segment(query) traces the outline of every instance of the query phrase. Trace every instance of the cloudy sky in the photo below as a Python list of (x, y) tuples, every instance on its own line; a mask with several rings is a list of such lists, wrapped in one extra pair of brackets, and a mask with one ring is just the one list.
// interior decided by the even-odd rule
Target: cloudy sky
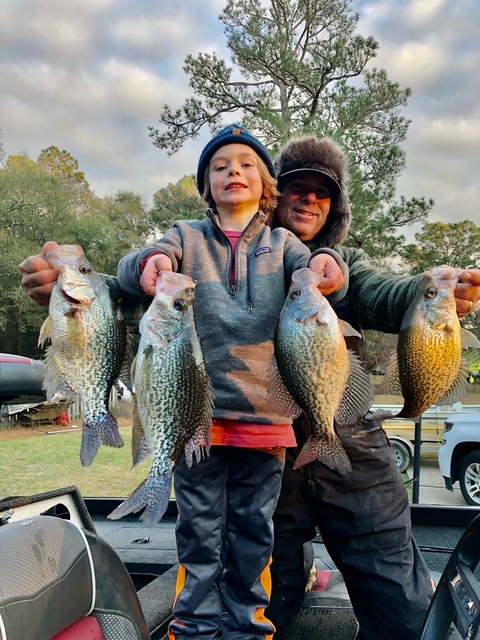
[[(41, 149), (53, 145), (68, 151), (77, 159), (93, 190), (99, 195), (113, 195), (119, 188), (142, 193), (150, 205), (154, 191), (195, 171), (198, 156), (209, 135), (208, 130), (196, 142), (190, 142), (171, 158), (152, 144), (146, 127), (157, 124), (162, 104), (178, 107), (190, 93), (182, 66), (186, 53), (217, 52), (225, 58), (225, 38), (218, 16), (226, 0), (116, 0), (0, 0), (0, 126), (7, 155), (25, 152), (35, 160)], [(376, 37), (380, 47), (374, 66), (386, 69), (390, 79), (412, 88), (413, 95), (401, 114), (412, 121), (404, 148), (407, 154), (407, 168), (398, 185), (399, 195), (432, 197), (436, 203), (431, 219), (445, 222), (470, 219), (480, 226), (480, 1), (468, 0), (353, 0), (352, 7), (360, 13), (359, 32)]]

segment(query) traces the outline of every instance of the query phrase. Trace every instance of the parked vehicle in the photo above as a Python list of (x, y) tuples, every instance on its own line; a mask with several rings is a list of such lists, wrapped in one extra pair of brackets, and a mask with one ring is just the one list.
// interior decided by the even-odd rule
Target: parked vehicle
[[(393, 452), (398, 466), (402, 473), (407, 470), (410, 465), (414, 455), (415, 424), (412, 420), (393, 419), (383, 421), (383, 426), (393, 448)], [(459, 402), (452, 405), (430, 407), (422, 416), (421, 423), (421, 443), (441, 445), (444, 429), (445, 420), (453, 414), (480, 410), (480, 405), (463, 405)], [(372, 410), (387, 409), (394, 413), (400, 411), (401, 405), (379, 405), (373, 405)]]
[(19, 355), (12, 354), (0, 353), (0, 405), (7, 403), (28, 403), (41, 402), (45, 400), (45, 391), (43, 390), (44, 362)]
[(439, 467), (444, 478), (446, 488), (453, 492), (453, 486), (458, 480), (466, 504), (480, 506), (480, 411), (465, 413), (449, 417), (445, 422), (445, 431), (443, 435), (443, 443), (438, 452)]

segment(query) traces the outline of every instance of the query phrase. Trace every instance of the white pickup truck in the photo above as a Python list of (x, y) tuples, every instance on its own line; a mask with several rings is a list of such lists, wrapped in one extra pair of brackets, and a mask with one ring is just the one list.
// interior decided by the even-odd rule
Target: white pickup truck
[[(459, 402), (452, 405), (431, 407), (421, 416), (421, 443), (441, 445), (445, 426), (445, 421), (454, 414), (474, 412), (480, 410), (480, 405), (463, 405)], [(383, 427), (392, 445), (395, 458), (398, 466), (402, 472), (406, 471), (412, 460), (414, 452), (415, 422), (401, 419), (390, 419), (383, 421)], [(398, 414), (402, 405), (374, 404), (371, 410), (386, 409)]]
[(438, 452), (438, 458), (440, 470), (444, 479), (446, 488), (453, 491), (453, 484), (458, 481), (464, 498), (468, 505), (480, 506), (480, 411), (463, 413), (459, 415), (451, 416), (445, 421), (445, 431), (443, 435), (443, 443)]

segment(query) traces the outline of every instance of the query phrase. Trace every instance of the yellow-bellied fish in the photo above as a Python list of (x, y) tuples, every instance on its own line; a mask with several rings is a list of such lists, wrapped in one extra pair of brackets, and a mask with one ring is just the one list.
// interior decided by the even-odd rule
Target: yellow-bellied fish
[(396, 352), (389, 361), (384, 379), (376, 392), (382, 394), (403, 395), (404, 405), (401, 411), (394, 415), (387, 411), (376, 411), (371, 415), (376, 419), (395, 417), (415, 420), (432, 405), (443, 405), (452, 404), (461, 400), (467, 392), (468, 378), (468, 367), (462, 359), (462, 349), (470, 347), (479, 348), (480, 343), (472, 333), (462, 328), (457, 315), (454, 291), (457, 283), (456, 270), (445, 265), (426, 270), (416, 296), (406, 313), (401, 325)]

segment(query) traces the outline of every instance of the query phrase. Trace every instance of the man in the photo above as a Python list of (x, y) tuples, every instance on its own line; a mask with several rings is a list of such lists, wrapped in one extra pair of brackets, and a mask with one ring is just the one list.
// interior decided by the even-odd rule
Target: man
[[(428, 570), (412, 536), (408, 496), (385, 434), (379, 422), (365, 420), (350, 426), (334, 425), (352, 464), (352, 473), (341, 476), (317, 461), (293, 471), (293, 462), (308, 433), (306, 421), (301, 418), (295, 422), (298, 449), (288, 450), (281, 494), (274, 517), (275, 541), (272, 567), (272, 596), (266, 614), (281, 631), (300, 609), (308, 577), (305, 570), (304, 544), (313, 539), (317, 526), (327, 550), (343, 576), (360, 626), (359, 640), (417, 640), (432, 596), (432, 588)], [(350, 268), (350, 285), (345, 299), (334, 308), (339, 316), (361, 332), (361, 328), (398, 333), (404, 313), (415, 296), (421, 276), (403, 277), (376, 268), (363, 251), (336, 245), (346, 238), (350, 221), (350, 209), (348, 200), (346, 159), (341, 149), (332, 140), (309, 137), (290, 141), (280, 152), (277, 162), (277, 173), (281, 198), (274, 214), (273, 225), (287, 227), (312, 250), (322, 247), (335, 247)], [(461, 317), (476, 307), (480, 292), (480, 270), (462, 272), (456, 291), (457, 312)], [(359, 338), (347, 338), (347, 345), (361, 357), (365, 346)]]
[[(416, 640), (431, 596), (431, 587), (428, 572), (411, 534), (410, 512), (406, 491), (380, 423), (369, 422), (348, 427), (335, 426), (352, 463), (352, 472), (344, 477), (330, 471), (320, 463), (312, 463), (294, 472), (292, 466), (296, 450), (289, 450), (282, 491), (275, 518), (276, 543), (272, 566), (273, 592), (268, 614), (279, 629), (287, 623), (301, 607), (307, 579), (304, 573), (303, 544), (315, 536), (315, 525), (320, 528), (325, 545), (344, 577), (361, 627), (363, 640)], [(331, 140), (308, 138), (291, 141), (281, 152), (278, 159), (279, 186), (283, 193), (274, 216), (274, 225), (287, 227), (311, 248), (324, 246), (335, 247), (350, 267), (350, 283), (346, 298), (336, 309), (338, 315), (357, 328), (370, 328), (388, 332), (398, 332), (404, 314), (416, 292), (420, 277), (402, 277), (376, 269), (363, 251), (337, 246), (346, 236), (351, 218), (347, 190), (347, 174), (344, 154)], [(31, 298), (40, 305), (47, 305), (58, 274), (42, 257), (55, 243), (45, 243), (42, 254), (28, 257), (20, 266), (23, 284)], [(458, 315), (462, 317), (475, 308), (480, 296), (480, 269), (463, 272), (455, 291)], [(108, 284), (129, 310), (128, 305), (114, 278), (108, 278)], [(300, 420), (296, 425), (297, 440), (300, 447), (305, 437), (306, 425)], [(349, 338), (347, 345), (358, 353), (362, 353), (362, 340)], [(137, 309), (137, 316), (130, 324), (137, 324), (142, 309)]]

